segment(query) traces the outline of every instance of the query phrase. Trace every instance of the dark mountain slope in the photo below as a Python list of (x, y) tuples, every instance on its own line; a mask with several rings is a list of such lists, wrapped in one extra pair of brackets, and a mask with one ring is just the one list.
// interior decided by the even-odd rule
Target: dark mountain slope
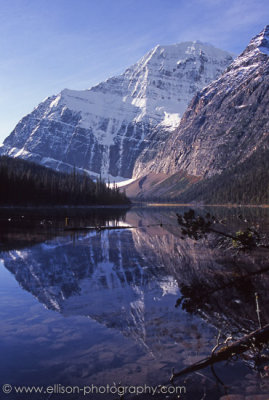
[[(268, 154), (265, 150), (269, 148), (269, 25), (263, 31), (252, 40), (246, 49), (227, 69), (218, 80), (212, 83), (194, 97), (183, 117), (179, 126), (172, 134), (156, 157), (149, 161), (141, 156), (137, 161), (135, 168), (135, 176), (139, 177), (139, 182), (149, 176), (162, 174), (162, 179), (157, 182), (149, 190), (139, 191), (135, 194), (133, 188), (136, 183), (126, 187), (126, 193), (132, 196), (146, 199), (171, 200), (177, 199), (210, 201), (214, 198), (208, 196), (206, 191), (215, 188), (214, 184), (221, 189), (214, 199), (215, 202), (238, 201), (246, 203), (253, 202), (267, 202), (266, 187), (257, 186), (249, 181), (259, 175), (262, 185), (266, 185), (267, 179), (267, 172), (262, 170), (262, 165), (266, 166)], [(235, 194), (234, 186), (239, 185), (235, 181), (232, 185), (226, 172), (229, 167), (232, 179), (241, 179), (238, 197), (231, 193), (226, 193), (231, 186)], [(194, 189), (190, 188), (191, 184), (216, 175), (211, 188), (211, 183), (197, 183)], [(184, 175), (186, 180), (184, 185), (176, 186), (176, 178), (178, 174), (178, 184)], [(251, 171), (241, 169), (240, 165), (249, 159), (246, 167)], [(240, 177), (236, 172), (240, 168)], [(173, 183), (169, 186), (172, 175)], [(186, 190), (186, 195), (181, 195)], [(205, 190), (204, 194), (200, 190)]]
[(234, 167), (229, 168), (221, 173), (207, 179), (197, 182), (180, 195), (176, 196), (176, 200), (183, 202), (203, 202), (207, 204), (235, 203), (248, 204), (269, 204), (269, 149), (260, 149), (254, 153), (246, 160), (242, 163)]

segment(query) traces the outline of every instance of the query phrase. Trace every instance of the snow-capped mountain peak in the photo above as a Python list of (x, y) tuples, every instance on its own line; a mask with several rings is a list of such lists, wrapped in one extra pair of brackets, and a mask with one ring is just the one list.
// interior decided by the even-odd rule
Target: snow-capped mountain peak
[(252, 59), (256, 56), (263, 54), (269, 55), (269, 25), (267, 25), (262, 31), (251, 40), (249, 44), (243, 52), (235, 61), (238, 64), (242, 63), (242, 61), (250, 59)]
[(219, 76), (232, 60), (231, 55), (210, 45), (195, 41), (163, 46), (157, 45), (136, 63), (119, 76), (113, 77), (89, 89), (81, 91), (65, 89), (57, 95), (45, 99), (33, 112), (22, 119), (4, 143), (0, 153), (26, 158), (53, 168), (63, 170), (73, 169), (73, 165), (89, 172), (93, 175), (101, 174), (114, 180), (131, 177), (135, 161), (141, 152), (154, 142), (156, 152), (159, 143), (164, 141), (169, 134), (178, 124), (193, 95)]

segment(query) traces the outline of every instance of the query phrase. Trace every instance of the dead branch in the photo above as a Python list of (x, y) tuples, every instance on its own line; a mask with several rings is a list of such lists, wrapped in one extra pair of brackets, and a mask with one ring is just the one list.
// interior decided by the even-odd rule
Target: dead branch
[(177, 373), (173, 373), (170, 379), (172, 383), (174, 379), (186, 374), (197, 371), (206, 367), (222, 361), (226, 360), (235, 355), (238, 355), (243, 353), (250, 349), (253, 345), (258, 346), (269, 341), (269, 323), (266, 326), (262, 328), (252, 332), (249, 334), (229, 345), (225, 344), (219, 350), (212, 352), (211, 356), (201, 360), (185, 368)]
[(245, 249), (252, 249), (258, 247), (268, 249), (269, 245), (262, 242), (264, 238), (252, 227), (247, 229), (243, 231), (239, 231), (234, 234), (229, 233), (213, 228), (213, 224), (215, 224), (218, 222), (215, 217), (207, 213), (205, 217), (196, 214), (196, 212), (192, 209), (190, 209), (182, 215), (176, 214), (178, 223), (181, 227), (182, 238), (187, 237), (197, 240), (207, 237), (207, 234), (212, 233), (225, 238), (233, 241), (234, 246), (240, 248)]

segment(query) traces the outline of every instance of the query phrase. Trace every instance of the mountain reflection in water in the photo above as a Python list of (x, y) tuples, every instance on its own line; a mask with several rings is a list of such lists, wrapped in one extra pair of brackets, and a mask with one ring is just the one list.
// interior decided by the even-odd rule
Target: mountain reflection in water
[[(172, 368), (179, 369), (209, 355), (216, 342), (217, 330), (221, 328), (223, 335), (237, 337), (258, 327), (254, 292), (259, 293), (262, 323), (268, 323), (268, 273), (269, 265), (267, 253), (261, 251), (241, 254), (219, 247), (213, 238), (196, 242), (190, 239), (182, 240), (175, 216), (176, 209), (162, 210), (149, 210), (145, 208), (128, 211), (123, 224), (140, 228), (135, 229), (92, 231), (60, 236), (22, 249), (3, 252), (1, 258), (6, 272), (2, 271), (2, 284), (0, 288), (3, 301), (0, 311), (2, 321), (0, 335), (4, 354), (8, 359), (8, 364), (1, 368), (1, 377), (7, 382), (35, 384), (39, 383), (85, 384), (94, 383), (100, 385), (115, 382), (126, 384), (158, 384), (168, 381)], [(252, 366), (239, 361), (230, 366), (231, 373), (221, 364), (218, 369), (230, 392), (245, 395), (264, 394), (269, 387), (259, 384), (259, 375), (256, 371), (247, 369)], [(205, 371), (205, 377), (197, 375), (186, 378), (187, 394), (182, 398), (199, 399), (205, 391), (208, 399), (219, 399), (226, 391), (216, 383), (209, 371)], [(13, 276), (21, 287), (15, 286)]]

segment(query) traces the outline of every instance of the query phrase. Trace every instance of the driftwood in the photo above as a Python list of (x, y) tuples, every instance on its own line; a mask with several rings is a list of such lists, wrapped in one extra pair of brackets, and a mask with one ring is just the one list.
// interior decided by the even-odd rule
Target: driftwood
[(94, 227), (68, 227), (63, 229), (66, 231), (91, 231), (91, 230), (99, 232), (99, 231), (106, 230), (111, 230), (128, 229), (133, 229), (138, 227), (130, 226), (96, 226)]
[(97, 232), (105, 230), (133, 229), (141, 229), (147, 227), (153, 227), (158, 226), (163, 227), (163, 224), (161, 223), (157, 223), (159, 224), (154, 224), (142, 226), (115, 226), (102, 226), (76, 227), (69, 227), (67, 226), (63, 229), (66, 231), (97, 231)]
[(241, 354), (248, 350), (253, 346), (258, 346), (269, 341), (269, 324), (268, 324), (262, 328), (252, 332), (240, 339), (230, 344), (225, 344), (219, 349), (213, 349), (211, 356), (197, 362), (191, 365), (176, 373), (173, 372), (170, 380), (172, 383), (174, 379), (186, 374), (197, 371), (215, 363), (223, 361), (228, 359), (233, 356)]

